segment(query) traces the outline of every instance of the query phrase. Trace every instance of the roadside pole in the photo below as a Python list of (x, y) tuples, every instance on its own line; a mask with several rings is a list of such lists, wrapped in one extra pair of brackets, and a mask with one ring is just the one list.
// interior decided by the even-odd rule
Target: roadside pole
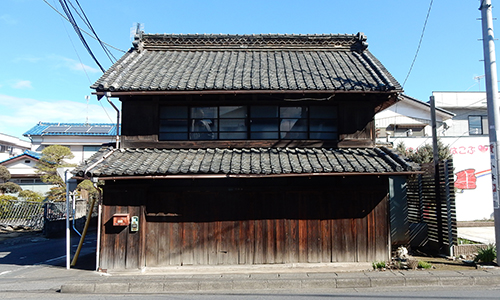
[(70, 188), (70, 185), (68, 173), (75, 168), (73, 167), (61, 167), (57, 169), (57, 173), (65, 183), (66, 187), (66, 269), (70, 269), (71, 254), (70, 252), (71, 248), (70, 241), (71, 236), (70, 235), (70, 194), (70, 190), (74, 190), (74, 188)]
[[(482, 28), (483, 44), (485, 75), (485, 79), (487, 99), (488, 121), (489, 131), (490, 151), (492, 186), (494, 214), (495, 234), (496, 249), (499, 254), (500, 230), (500, 205), (498, 189), (499, 188), (498, 181), (499, 175), (498, 168), (500, 165), (498, 159), (498, 146), (499, 114), (499, 107), (497, 101), (498, 95), (498, 87), (496, 61), (493, 27), (492, 10), (491, 0), (481, 0), (481, 5), (479, 10), (481, 10)], [(497, 259), (497, 264), (500, 265), (498, 258)]]

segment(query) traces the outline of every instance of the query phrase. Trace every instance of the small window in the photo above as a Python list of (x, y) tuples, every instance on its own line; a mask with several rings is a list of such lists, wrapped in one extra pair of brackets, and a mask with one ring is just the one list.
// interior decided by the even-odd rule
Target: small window
[(469, 135), (482, 135), (483, 133), (483, 123), (482, 118), (483, 120), (483, 116), (470, 116), (468, 117), (469, 129)]

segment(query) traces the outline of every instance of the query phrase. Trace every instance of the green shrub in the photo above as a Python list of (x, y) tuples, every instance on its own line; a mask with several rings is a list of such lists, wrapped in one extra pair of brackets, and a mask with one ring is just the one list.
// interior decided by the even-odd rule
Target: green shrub
[(495, 260), (497, 255), (496, 250), (496, 246), (493, 244), (489, 244), (486, 249), (480, 248), (478, 246), (478, 252), (475, 257), (474, 262), (479, 263), (477, 262), (487, 263), (491, 263)]
[(418, 261), (418, 268), (424, 269), (428, 269), (432, 268), (432, 264), (428, 262), (424, 261)]
[(380, 261), (376, 262), (372, 262), (373, 269), (382, 269), (387, 267), (385, 266), (387, 266), (385, 261)]

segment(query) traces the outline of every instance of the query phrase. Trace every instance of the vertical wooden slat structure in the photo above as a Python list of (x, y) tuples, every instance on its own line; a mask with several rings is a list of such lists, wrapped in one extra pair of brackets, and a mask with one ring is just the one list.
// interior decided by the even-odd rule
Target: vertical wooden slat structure
[(439, 171), (440, 193), (441, 201), (437, 201), (436, 197), (434, 180), (435, 176), (433, 168), (430, 164), (425, 164), (421, 167), (426, 173), (411, 178), (408, 182), (408, 221), (414, 223), (423, 223), (427, 224), (429, 246), (436, 251), (446, 253), (451, 245), (456, 245), (457, 241), (456, 212), (454, 187), (453, 161), (449, 160), (440, 162), (439, 167)]

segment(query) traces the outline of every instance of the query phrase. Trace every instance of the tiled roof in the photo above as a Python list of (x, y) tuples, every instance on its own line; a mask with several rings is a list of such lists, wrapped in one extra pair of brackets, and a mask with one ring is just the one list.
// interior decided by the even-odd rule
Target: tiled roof
[(419, 169), (415, 165), (406, 161), (390, 150), (385, 148), (341, 149), (307, 148), (261, 148), (239, 149), (122, 149), (103, 148), (93, 156), (84, 164), (79, 166), (75, 171), (78, 176), (111, 177), (119, 177), (142, 176), (146, 177), (183, 175), (187, 176), (200, 175), (220, 174), (228, 176), (246, 176), (300, 174), (304, 175), (319, 174), (360, 174), (413, 173)]
[(66, 135), (89, 136), (94, 136), (98, 135), (103, 136), (116, 136), (116, 124), (108, 123), (60, 123), (40, 122), (29, 130), (24, 133), (23, 136), (58, 135)]
[(2, 164), (19, 158), (23, 156), (27, 156), (32, 158), (36, 160), (38, 160), (41, 158), (42, 154), (29, 150), (25, 150), (24, 152), (18, 155), (14, 156), (2, 161), (0, 161), (0, 164)]
[(128, 52), (116, 63), (91, 87), (99, 92), (166, 91), (222, 91), (226, 90), (315, 91), (401, 91), (401, 86), (375, 57), (367, 49), (366, 37), (362, 34), (352, 35), (192, 35), (142, 34), (134, 43), (135, 47)]

